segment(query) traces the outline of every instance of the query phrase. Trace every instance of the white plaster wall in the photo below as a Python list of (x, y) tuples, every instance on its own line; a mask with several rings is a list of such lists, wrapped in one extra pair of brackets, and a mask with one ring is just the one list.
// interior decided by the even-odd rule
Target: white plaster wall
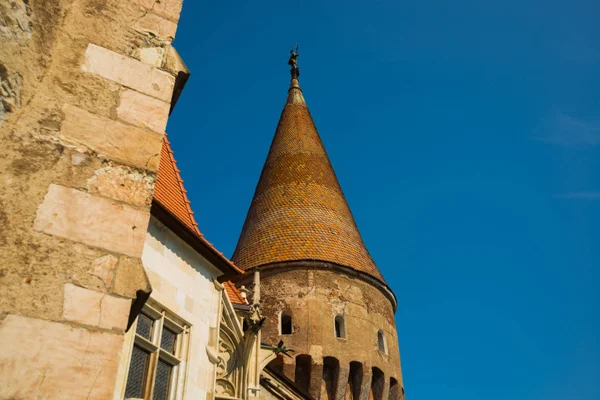
[(182, 366), (186, 367), (185, 390), (182, 399), (205, 399), (207, 392), (213, 392), (214, 365), (208, 359), (205, 348), (209, 341), (209, 328), (218, 326), (218, 316), (220, 293), (213, 284), (213, 279), (223, 274), (161, 223), (151, 216), (142, 256), (142, 260), (153, 287), (152, 298), (191, 324), (189, 351), (189, 357)]

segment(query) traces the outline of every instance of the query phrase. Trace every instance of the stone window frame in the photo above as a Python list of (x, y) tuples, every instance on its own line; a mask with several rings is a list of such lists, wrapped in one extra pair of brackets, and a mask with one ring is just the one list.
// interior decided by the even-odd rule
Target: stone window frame
[(377, 332), (377, 349), (384, 354), (388, 355), (388, 349), (386, 336), (383, 330), (381, 329), (380, 328)]
[[(279, 335), (291, 335), (294, 333), (293, 324), (293, 314), (291, 310), (289, 309), (285, 309), (281, 311), (280, 311), (279, 315), (278, 320)], [(287, 315), (290, 319), (290, 332), (288, 333), (283, 333), (283, 317)]]
[[(342, 314), (336, 314), (334, 317), (334, 334), (337, 339), (347, 339), (348, 336), (346, 326), (345, 316)], [(339, 323), (340, 330), (340, 334), (338, 337), (338, 330), (336, 324), (338, 324)]]
[[(129, 347), (123, 390), (123, 399), (141, 399), (148, 400), (154, 398), (154, 393), (156, 373), (159, 360), (172, 367), (167, 398), (169, 400), (175, 399), (183, 390), (186, 361), (188, 356), (191, 325), (175, 313), (162, 306), (150, 298), (140, 313), (153, 320), (153, 324), (150, 341), (137, 332), (139, 316), (131, 326), (133, 338)], [(126, 397), (126, 393), (133, 350), (136, 346), (150, 354), (145, 373), (143, 392), (143, 397)], [(161, 338), (164, 327), (176, 334), (173, 354), (161, 347)]]

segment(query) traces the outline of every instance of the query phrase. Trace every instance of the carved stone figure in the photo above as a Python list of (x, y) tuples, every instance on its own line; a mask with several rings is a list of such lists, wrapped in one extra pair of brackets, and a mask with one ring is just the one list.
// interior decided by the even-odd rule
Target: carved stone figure
[(290, 72), (293, 78), (298, 78), (300, 73), (299, 74), (298, 62), (297, 64), (297, 59), (299, 55), (298, 50), (298, 44), (296, 44), (296, 47), (294, 51), (294, 49), (290, 50), (290, 56), (288, 60), (288, 64), (291, 68)]
[(290, 51), (290, 56), (288, 61), (288, 65), (290, 65), (292, 69), (298, 69), (297, 60), (299, 53), (293, 49), (291, 50)]

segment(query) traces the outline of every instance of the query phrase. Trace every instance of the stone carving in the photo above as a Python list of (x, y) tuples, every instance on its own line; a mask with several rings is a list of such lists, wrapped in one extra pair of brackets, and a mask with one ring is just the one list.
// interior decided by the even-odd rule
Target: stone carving
[(219, 360), (217, 364), (217, 377), (222, 378), (228, 378), (237, 367), (240, 366), (239, 353), (237, 350), (239, 344), (233, 332), (227, 327), (222, 327), (218, 348), (219, 353), (218, 356)]
[(240, 389), (240, 376), (239, 371), (243, 366), (243, 362), (239, 358), (240, 334), (236, 331), (235, 327), (229, 326), (230, 321), (224, 316), (222, 319), (217, 350), (218, 350), (216, 369), (217, 376), (216, 383), (216, 394), (231, 397), (236, 397)]
[[(252, 303), (247, 311), (243, 312), (244, 320), (244, 329), (236, 313), (231, 304), (223, 298), (222, 303), (223, 309), (220, 322), (218, 340), (214, 349), (207, 352), (216, 369), (216, 398), (223, 397), (245, 398), (249, 389), (249, 381), (252, 381), (251, 374), (257, 366), (252, 366), (251, 354), (255, 347), (257, 338), (265, 320), (261, 312), (259, 290), (255, 290)], [(274, 354), (272, 349), (268, 354)]]
[(235, 389), (234, 385), (230, 382), (226, 380), (222, 379), (217, 379), (216, 383), (217, 383), (215, 392), (217, 396), (220, 396), (235, 397)]

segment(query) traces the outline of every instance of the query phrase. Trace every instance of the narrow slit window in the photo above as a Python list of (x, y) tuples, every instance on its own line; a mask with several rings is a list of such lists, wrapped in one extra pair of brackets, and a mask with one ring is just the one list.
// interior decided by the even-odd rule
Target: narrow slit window
[(334, 320), (335, 336), (338, 338), (346, 338), (346, 334), (345, 321), (344, 317), (340, 315), (337, 315)]
[(387, 346), (384, 334), (382, 330), (379, 330), (377, 334), (378, 346), (379, 351), (383, 352), (383, 353), (387, 354)]
[(288, 335), (292, 334), (293, 329), (291, 312), (287, 311), (283, 311), (281, 315), (281, 325), (280, 327), (281, 335)]

